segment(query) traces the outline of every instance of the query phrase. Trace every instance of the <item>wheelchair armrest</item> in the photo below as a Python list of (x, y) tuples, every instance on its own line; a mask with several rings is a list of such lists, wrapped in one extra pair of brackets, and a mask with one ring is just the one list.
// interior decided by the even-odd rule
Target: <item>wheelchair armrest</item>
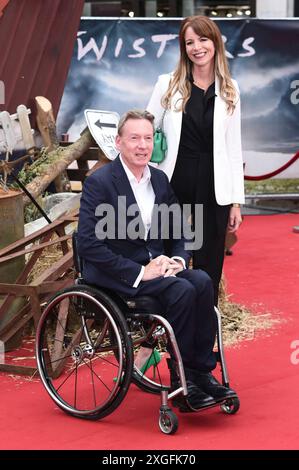
[(83, 265), (82, 260), (79, 255), (78, 252), (78, 235), (77, 231), (74, 231), (72, 235), (72, 239), (73, 255), (73, 260), (75, 269), (77, 274), (80, 276), (82, 275)]

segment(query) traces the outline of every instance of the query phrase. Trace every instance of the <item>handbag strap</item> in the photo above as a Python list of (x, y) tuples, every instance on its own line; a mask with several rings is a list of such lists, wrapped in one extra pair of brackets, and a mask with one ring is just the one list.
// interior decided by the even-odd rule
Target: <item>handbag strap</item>
[(165, 107), (161, 118), (160, 123), (157, 129), (159, 129), (163, 130), (163, 128), (164, 118), (167, 110)]
[[(159, 124), (160, 125), (156, 128), (162, 130), (163, 132), (163, 127), (164, 119), (167, 109), (168, 108), (164, 108), (164, 110)], [(170, 85), (171, 81), (171, 76), (169, 80), (169, 84), (168, 86)]]

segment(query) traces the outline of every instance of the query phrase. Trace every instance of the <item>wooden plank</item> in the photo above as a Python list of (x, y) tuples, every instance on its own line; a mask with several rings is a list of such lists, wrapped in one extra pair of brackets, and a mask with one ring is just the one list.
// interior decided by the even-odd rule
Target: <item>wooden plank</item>
[(0, 283), (0, 294), (3, 294), (10, 293), (17, 296), (29, 296), (34, 291), (34, 287), (30, 285), (13, 284), (5, 283)]
[(34, 319), (35, 329), (37, 328), (38, 323), (41, 316), (41, 308), (39, 298), (36, 292), (33, 292), (30, 296), (31, 309), (33, 318)]
[(63, 218), (67, 221), (70, 222), (78, 222), (78, 216), (76, 216), (67, 215)]
[(51, 353), (51, 362), (55, 365), (54, 370), (59, 366), (59, 359), (64, 354), (63, 347), (63, 340), (65, 332), (65, 328), (67, 323), (69, 304), (70, 299), (67, 297), (62, 300), (59, 306), (58, 319), (56, 326), (54, 347)]
[(60, 218), (60, 220), (64, 221), (68, 221), (69, 219), (69, 217), (78, 217), (79, 213), (79, 209), (77, 208), (74, 209), (68, 212), (68, 214), (62, 215)]
[(32, 243), (38, 239), (43, 235), (48, 233), (49, 232), (55, 232), (58, 226), (59, 227), (65, 225), (66, 221), (62, 218), (59, 218), (50, 224), (44, 227), (30, 235), (19, 240), (0, 250), (0, 257), (1, 257), (18, 249), (24, 246), (28, 245)]
[(28, 115), (28, 110), (25, 105), (20, 104), (17, 108), (17, 113), (22, 132), (23, 142), (27, 151), (32, 149), (35, 148), (35, 144)]
[[(22, 272), (15, 281), (16, 284), (24, 284), (25, 281), (27, 281), (27, 278), (40, 254), (39, 252), (34, 252), (36, 253), (33, 253)], [(3, 300), (0, 307), (0, 318), (10, 307), (10, 306), (14, 299), (14, 297), (12, 294), (8, 294)], [(52, 235), (51, 231), (41, 238), (42, 243), (43, 241), (47, 242)]]
[(20, 365), (8, 364), (1, 364), (0, 362), (0, 371), (10, 373), (16, 375), (26, 375), (38, 377), (40, 376), (36, 367), (24, 366)]
[(69, 269), (73, 264), (73, 253), (71, 249), (70, 251), (59, 260), (56, 262), (49, 268), (38, 276), (35, 280), (30, 283), (30, 286), (38, 286), (42, 284), (43, 282), (57, 279), (57, 278)]
[[(57, 230), (60, 236), (59, 239), (61, 243), (61, 247), (63, 255), (64, 255), (70, 250), (69, 246), (67, 242), (67, 240), (64, 240), (65, 234), (65, 227), (63, 226), (64, 227), (59, 227), (58, 230)], [(69, 235), (69, 238), (71, 238), (71, 235)]]
[(32, 310), (30, 310), (27, 315), (17, 321), (11, 322), (9, 324), (10, 328), (6, 328), (8, 324), (5, 326), (5, 331), (2, 332), (2, 329), (0, 333), (1, 340), (5, 343), (9, 341), (16, 333), (26, 325), (33, 316)]
[[(11, 337), (29, 321), (33, 317), (32, 305), (28, 302), (0, 331), (0, 337), (2, 341), (6, 342)], [(36, 291), (41, 299), (42, 296), (42, 301), (46, 301), (50, 296), (51, 294), (74, 284), (73, 279), (66, 278), (66, 279), (59, 281), (52, 281), (43, 283), (42, 285), (36, 288)], [(39, 302), (40, 305), (40, 299)]]
[(44, 243), (41, 243), (37, 245), (14, 253), (0, 258), (0, 264), (4, 262), (28, 253), (37, 251), (41, 251), (45, 248), (62, 242), (71, 238), (71, 235), (65, 235), (63, 236), (55, 239)]
[(91, 148), (85, 152), (80, 158), (80, 159), (76, 161), (79, 162), (80, 160), (84, 162), (85, 161), (92, 161), (101, 160), (104, 156), (103, 152), (98, 148)]
[(73, 181), (84, 181), (85, 178), (89, 170), (88, 168), (83, 170), (81, 169), (67, 169), (67, 173), (70, 180)]
[(71, 181), (71, 188), (72, 192), (74, 192), (78, 193), (82, 192), (82, 182), (80, 181)]
[(44, 282), (39, 286), (37, 288), (39, 295), (45, 294), (49, 294), (58, 292), (58, 291), (70, 286), (74, 284), (74, 279), (67, 278), (63, 280), (51, 281), (46, 281)]
[(29, 302), (24, 306), (23, 306), (19, 312), (0, 330), (0, 337), (2, 341), (4, 341), (6, 337), (6, 336), (15, 325), (19, 325), (17, 331), (19, 329), (29, 321), (32, 316), (30, 312), (30, 304)]
[[(30, 300), (1, 331), (1, 340), (8, 341), (18, 331), (25, 326), (33, 316), (36, 327), (41, 315), (41, 301), (45, 301), (53, 293), (69, 285), (73, 284), (73, 280), (68, 278), (56, 280), (60, 277), (73, 265), (73, 256), (72, 251), (67, 244), (70, 235), (65, 235), (64, 227), (78, 220), (78, 209), (75, 209), (65, 216), (31, 235), (20, 240), (1, 250), (2, 262), (30, 252), (33, 254), (18, 279), (16, 284), (0, 283), (0, 293), (8, 294), (4, 301), (6, 308), (15, 296), (30, 297)], [(64, 255), (30, 284), (25, 285), (28, 276), (41, 253), (47, 247), (58, 243), (63, 244)], [(35, 369), (26, 367), (9, 364), (5, 371), (17, 374), (31, 374)], [(53, 234), (59, 230), (62, 236), (53, 240), (49, 240)], [(28, 248), (25, 246), (39, 239), (40, 241), (39, 245)], [(59, 369), (63, 367), (64, 360), (59, 362)], [(6, 309), (2, 309), (3, 305), (0, 308), (0, 314), (5, 313)]]
[(88, 164), (88, 160), (86, 159), (80, 159), (78, 160), (77, 161), (77, 165), (79, 170), (88, 170), (89, 168)]

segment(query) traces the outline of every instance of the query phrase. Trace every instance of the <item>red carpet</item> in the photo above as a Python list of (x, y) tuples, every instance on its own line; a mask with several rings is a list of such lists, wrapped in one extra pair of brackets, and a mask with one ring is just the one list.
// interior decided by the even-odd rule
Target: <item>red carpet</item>
[(0, 449), (9, 449), (194, 449), (298, 449), (299, 410), (298, 406), (299, 366), (291, 363), (291, 353), (299, 363), (299, 346), (297, 355), (290, 344), (297, 339), (299, 345), (299, 235), (292, 232), (292, 227), (298, 224), (298, 215), (277, 215), (273, 216), (247, 216), (239, 233), (239, 240), (233, 251), (233, 256), (225, 259), (225, 270), (229, 292), (233, 294), (234, 300), (253, 308), (256, 313), (271, 312), (285, 321), (259, 334), (254, 340), (244, 341), (234, 348), (227, 348), (226, 354), (232, 386), (237, 390), (241, 401), (241, 407), (238, 413), (232, 416), (223, 414), (218, 408), (195, 414), (179, 414), (179, 431), (173, 436), (162, 435), (158, 427), (159, 397), (143, 393), (132, 386), (122, 405), (111, 415), (101, 421), (93, 422), (80, 420), (67, 416), (54, 405), (37, 379), (31, 381), (27, 378), (10, 376), (6, 374), (0, 374)]

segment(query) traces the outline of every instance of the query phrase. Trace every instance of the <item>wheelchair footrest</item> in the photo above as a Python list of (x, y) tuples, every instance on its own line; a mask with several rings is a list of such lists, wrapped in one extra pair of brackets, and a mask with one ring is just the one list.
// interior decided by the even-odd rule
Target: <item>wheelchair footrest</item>
[(225, 400), (217, 401), (216, 400), (212, 403), (205, 405), (201, 406), (197, 408), (192, 407), (188, 401), (188, 399), (183, 396), (179, 396), (172, 399), (172, 403), (173, 407), (177, 407), (181, 413), (188, 413), (195, 412), (211, 408), (225, 402)]

